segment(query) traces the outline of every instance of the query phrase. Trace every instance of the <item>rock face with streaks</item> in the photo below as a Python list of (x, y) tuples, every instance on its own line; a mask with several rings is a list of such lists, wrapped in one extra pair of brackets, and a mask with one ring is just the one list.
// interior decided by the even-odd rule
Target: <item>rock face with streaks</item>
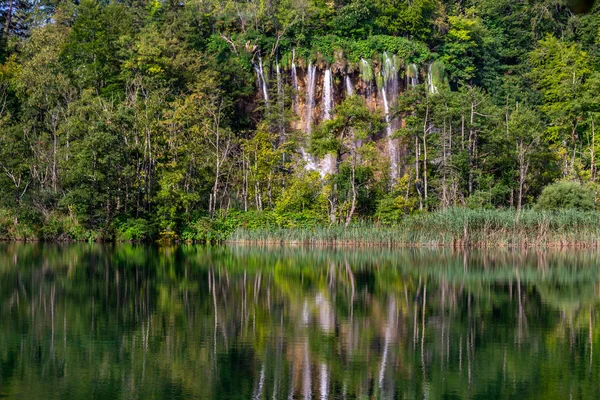
[[(260, 56), (255, 57), (254, 68), (256, 75), (257, 101), (261, 102), (265, 112), (278, 112), (282, 121), (290, 110), (293, 118), (290, 124), (293, 129), (305, 133), (305, 139), (299, 147), (299, 161), (303, 163), (306, 170), (318, 171), (322, 178), (337, 171), (335, 155), (329, 154), (318, 160), (307, 151), (313, 129), (322, 122), (335, 117), (335, 107), (349, 96), (357, 95), (364, 98), (366, 106), (373, 111), (379, 110), (385, 118), (385, 130), (378, 136), (377, 147), (389, 161), (390, 168), (389, 175), (393, 183), (400, 175), (402, 152), (398, 140), (393, 138), (394, 132), (403, 125), (399, 118), (393, 117), (392, 108), (399, 95), (408, 88), (416, 86), (420, 80), (420, 72), (417, 64), (407, 64), (395, 55), (385, 52), (379, 59), (371, 60), (361, 59), (354, 65), (344, 61), (340, 54), (332, 64), (297, 60), (294, 53), (291, 62), (285, 66), (277, 61), (267, 65)], [(432, 69), (436, 68), (430, 64), (425, 69), (424, 80), (431, 92), (436, 92), (435, 80), (432, 76)], [(283, 137), (285, 124), (281, 122), (279, 126)]]

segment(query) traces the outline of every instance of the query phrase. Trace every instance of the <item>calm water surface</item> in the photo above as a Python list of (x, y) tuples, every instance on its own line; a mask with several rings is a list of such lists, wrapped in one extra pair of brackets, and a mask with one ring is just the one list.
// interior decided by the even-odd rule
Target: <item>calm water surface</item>
[(425, 250), (385, 250), (265, 249), (242, 247), (207, 248), (191, 246), (164, 248), (133, 246), (0, 244), (0, 397), (24, 399), (446, 399), (600, 399), (600, 252), (461, 252)]

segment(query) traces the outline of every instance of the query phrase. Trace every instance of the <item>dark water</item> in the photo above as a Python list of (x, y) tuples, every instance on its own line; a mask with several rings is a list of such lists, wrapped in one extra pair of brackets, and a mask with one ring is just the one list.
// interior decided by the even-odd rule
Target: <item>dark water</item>
[(424, 399), (469, 399), (600, 399), (600, 334), (599, 323), (600, 253), (587, 252), (540, 253), (532, 252), (468, 252), (412, 250), (326, 250), (180, 247), (172, 248), (84, 245), (63, 246), (0, 244), (0, 397), (26, 399), (253, 399)]

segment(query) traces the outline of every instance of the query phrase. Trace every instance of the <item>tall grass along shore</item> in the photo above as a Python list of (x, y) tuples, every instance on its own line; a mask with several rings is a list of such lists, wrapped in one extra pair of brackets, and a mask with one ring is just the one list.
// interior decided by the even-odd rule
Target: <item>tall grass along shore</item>
[(378, 220), (361, 220), (348, 225), (329, 225), (321, 219), (295, 215), (277, 215), (272, 212), (232, 212), (218, 215), (213, 218), (205, 216), (194, 219), (176, 230), (161, 230), (157, 224), (143, 219), (129, 220), (104, 232), (88, 230), (66, 218), (38, 226), (20, 224), (15, 227), (10, 220), (3, 224), (0, 217), (0, 241), (91, 242), (150, 242), (223, 243), (316, 245), (323, 246), (397, 247), (406, 246), (470, 248), (504, 247), (600, 247), (600, 212), (567, 210), (553, 212), (528, 210), (494, 210), (456, 208), (445, 211), (422, 213), (406, 216), (393, 223), (384, 223)]
[(249, 229), (242, 227), (235, 230), (226, 241), (235, 243), (324, 245), (347, 246), (432, 246), (465, 248), (474, 247), (600, 247), (600, 213), (570, 210), (554, 212), (543, 212), (528, 210), (518, 212), (514, 210), (481, 210), (453, 209), (445, 212), (425, 213), (407, 217), (397, 224), (385, 226), (369, 222), (356, 223), (346, 228), (342, 226), (322, 226), (299, 228), (266, 227)]

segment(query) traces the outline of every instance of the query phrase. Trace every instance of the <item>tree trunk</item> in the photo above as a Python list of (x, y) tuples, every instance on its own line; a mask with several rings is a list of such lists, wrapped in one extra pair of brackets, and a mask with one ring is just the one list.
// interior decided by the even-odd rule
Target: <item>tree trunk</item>
[(591, 119), (592, 133), (592, 139), (590, 148), (591, 166), (591, 179), (592, 183), (595, 183), (596, 179), (596, 175), (595, 154), (595, 125), (593, 115)]
[(527, 161), (527, 150), (522, 142), (517, 144), (517, 154), (519, 166), (519, 184), (517, 204), (517, 209), (519, 212), (522, 208), (524, 190), (529, 164)]
[(244, 154), (242, 154), (242, 171), (243, 175), (242, 194), (244, 205), (244, 211), (247, 212), (248, 210), (248, 169), (246, 163), (246, 158)]
[(427, 102), (425, 120), (423, 128), (423, 139), (422, 137), (423, 145), (423, 154), (424, 158), (423, 163), (423, 169), (424, 191), (424, 197), (426, 201), (428, 197), (428, 191), (427, 168), (427, 136), (428, 130), (429, 106), (429, 102)]
[(469, 196), (473, 195), (473, 180), (474, 158), (474, 149), (475, 145), (474, 141), (474, 131), (473, 127), (474, 121), (475, 106), (473, 102), (471, 102), (470, 124), (469, 131), (469, 165), (468, 186)]
[(351, 177), (352, 199), (350, 211), (348, 213), (346, 220), (345, 227), (348, 227), (351, 222), (353, 215), (355, 211), (356, 204), (357, 194), (355, 179), (356, 156), (353, 153), (352, 173)]
[(329, 200), (330, 206), (330, 220), (331, 224), (335, 224), (337, 221), (337, 195), (336, 197), (337, 189), (337, 184), (334, 183), (332, 187), (332, 192), (328, 200)]

